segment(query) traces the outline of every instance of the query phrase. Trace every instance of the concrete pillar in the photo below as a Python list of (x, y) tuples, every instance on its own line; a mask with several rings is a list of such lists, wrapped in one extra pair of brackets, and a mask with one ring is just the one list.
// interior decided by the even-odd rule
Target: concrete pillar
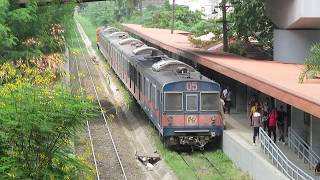
[(240, 83), (237, 83), (236, 86), (235, 97), (236, 95), (235, 99), (235, 103), (236, 111), (237, 113), (241, 113), (245, 112), (246, 114), (247, 106), (246, 108), (247, 104), (247, 89), (245, 85)]
[(309, 50), (313, 43), (318, 42), (320, 41), (320, 30), (274, 30), (274, 60), (289, 63), (294, 63), (303, 64), (308, 54)]
[(291, 108), (291, 127), (300, 137), (304, 137), (305, 136), (304, 127), (304, 112), (292, 106), (291, 105), (292, 110)]
[(320, 118), (313, 116), (312, 115), (311, 124), (311, 147), (314, 152), (316, 152), (317, 155), (320, 155)]

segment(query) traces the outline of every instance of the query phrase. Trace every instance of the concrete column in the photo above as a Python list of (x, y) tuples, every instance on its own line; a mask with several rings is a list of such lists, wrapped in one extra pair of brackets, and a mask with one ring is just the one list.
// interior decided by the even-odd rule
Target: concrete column
[(235, 100), (235, 104), (236, 112), (238, 113), (245, 112), (246, 114), (247, 106), (246, 108), (247, 104), (247, 90), (246, 86), (240, 83), (237, 83), (236, 86), (235, 97), (236, 95)]
[(312, 115), (311, 124), (311, 147), (313, 151), (317, 153), (317, 155), (320, 155), (320, 118), (313, 116)]
[(274, 60), (289, 63), (294, 63), (303, 64), (308, 54), (309, 50), (313, 43), (318, 42), (320, 41), (320, 30), (274, 30)]
[(304, 138), (305, 134), (304, 129), (304, 112), (292, 106), (291, 105), (292, 110), (291, 108), (291, 127), (299, 136)]

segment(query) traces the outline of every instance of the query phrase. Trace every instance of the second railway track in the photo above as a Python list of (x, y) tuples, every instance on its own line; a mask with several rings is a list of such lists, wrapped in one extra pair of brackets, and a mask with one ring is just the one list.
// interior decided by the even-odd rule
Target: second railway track
[[(94, 71), (94, 65), (89, 59), (88, 55), (84, 52), (87, 50), (83, 48), (82, 40), (78, 33), (78, 30), (74, 29), (74, 34), (76, 41), (72, 41), (72, 46), (79, 48), (79, 54), (73, 58), (76, 69), (76, 75), (79, 82), (79, 87), (81, 91), (85, 89), (87, 93), (95, 98), (99, 109), (101, 113), (98, 120), (91, 122), (87, 122), (88, 135), (90, 140), (93, 160), (96, 172), (96, 179), (127, 179), (127, 177), (120, 157), (118, 151), (117, 147), (108, 124), (108, 119), (109, 117), (105, 114), (104, 109), (105, 105), (110, 107), (110, 104), (105, 96), (99, 92), (97, 85), (93, 78), (98, 78)], [(81, 77), (84, 72), (85, 76)]]

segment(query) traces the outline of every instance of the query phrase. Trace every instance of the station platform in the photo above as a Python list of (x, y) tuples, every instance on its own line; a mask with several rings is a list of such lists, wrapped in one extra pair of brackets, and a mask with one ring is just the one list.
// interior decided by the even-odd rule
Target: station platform
[[(257, 179), (289, 179), (275, 167), (272, 164), (270, 160), (262, 151), (260, 147), (259, 137), (256, 138), (257, 141), (255, 147), (253, 144), (253, 130), (254, 129), (250, 128), (248, 118), (246, 114), (242, 113), (238, 113), (234, 114), (226, 114), (225, 117), (226, 125), (227, 129), (224, 131), (223, 146), (223, 150), (233, 161), (239, 167), (243, 170), (247, 171), (252, 178)], [(288, 145), (277, 141), (277, 145), (280, 149), (290, 161), (305, 172), (316, 180), (320, 180), (320, 177), (314, 175), (314, 171), (309, 169), (307, 165), (302, 161), (304, 160), (299, 159), (292, 149), (289, 148)]]
[[(298, 83), (299, 75), (304, 65), (296, 64), (288, 64), (272, 60), (268, 61), (264, 61), (246, 58), (231, 54), (198, 48), (194, 48), (188, 40), (187, 32), (179, 31), (175, 31), (172, 35), (169, 29), (145, 28), (140, 25), (130, 24), (122, 24), (122, 28), (134, 34), (144, 40), (148, 44), (172, 54), (191, 60), (192, 62), (207, 68), (206, 71), (214, 71), (234, 80), (241, 83), (247, 87), (253, 88), (284, 103), (291, 106), (291, 126), (300, 129), (307, 124), (307, 112), (311, 115), (312, 120), (309, 119), (310, 141), (311, 146), (315, 147), (319, 144), (320, 136), (317, 129), (320, 128), (320, 80), (308, 81), (302, 84)], [(231, 115), (225, 115), (226, 119), (227, 128), (224, 132), (223, 143), (223, 150), (232, 160), (238, 167), (247, 172), (254, 179), (264, 180), (275, 179), (288, 179), (270, 160), (265, 154), (260, 147), (260, 143), (258, 139), (257, 145), (253, 146), (252, 139), (253, 131), (249, 126), (247, 113), (236, 113), (232, 112)], [(319, 179), (319, 177), (315, 177), (313, 173), (294, 153), (288, 146), (280, 143), (276, 143), (278, 148), (284, 153), (287, 159), (302, 170), (313, 179)], [(244, 100), (240, 104), (242, 108), (239, 112), (244, 111), (248, 111), (248, 101)], [(241, 95), (249, 97), (247, 89)]]
[(307, 82), (302, 84), (298, 83), (299, 75), (304, 65), (283, 63), (275, 61), (263, 61), (246, 58), (226, 53), (216, 52), (198, 48), (194, 48), (188, 39), (187, 33), (182, 31), (175, 31), (172, 35), (169, 29), (145, 28), (143, 26), (134, 24), (122, 24), (122, 28), (159, 47), (183, 57), (190, 59), (195, 62), (240, 82), (256, 89), (268, 95), (278, 99), (284, 102), (300, 109), (317, 117), (320, 117), (320, 80)]

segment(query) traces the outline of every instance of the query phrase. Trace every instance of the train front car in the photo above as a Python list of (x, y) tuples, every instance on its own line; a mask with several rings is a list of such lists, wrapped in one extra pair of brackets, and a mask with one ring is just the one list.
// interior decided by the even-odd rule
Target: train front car
[[(167, 145), (181, 145), (196, 146), (203, 149), (206, 144), (215, 138), (218, 138), (222, 136), (223, 124), (223, 120), (220, 111), (220, 85), (200, 75), (199, 80), (186, 80), (178, 82), (167, 83), (163, 88), (164, 103), (163, 108), (162, 123), (164, 140)], [(197, 79), (196, 77), (191, 79)]]

